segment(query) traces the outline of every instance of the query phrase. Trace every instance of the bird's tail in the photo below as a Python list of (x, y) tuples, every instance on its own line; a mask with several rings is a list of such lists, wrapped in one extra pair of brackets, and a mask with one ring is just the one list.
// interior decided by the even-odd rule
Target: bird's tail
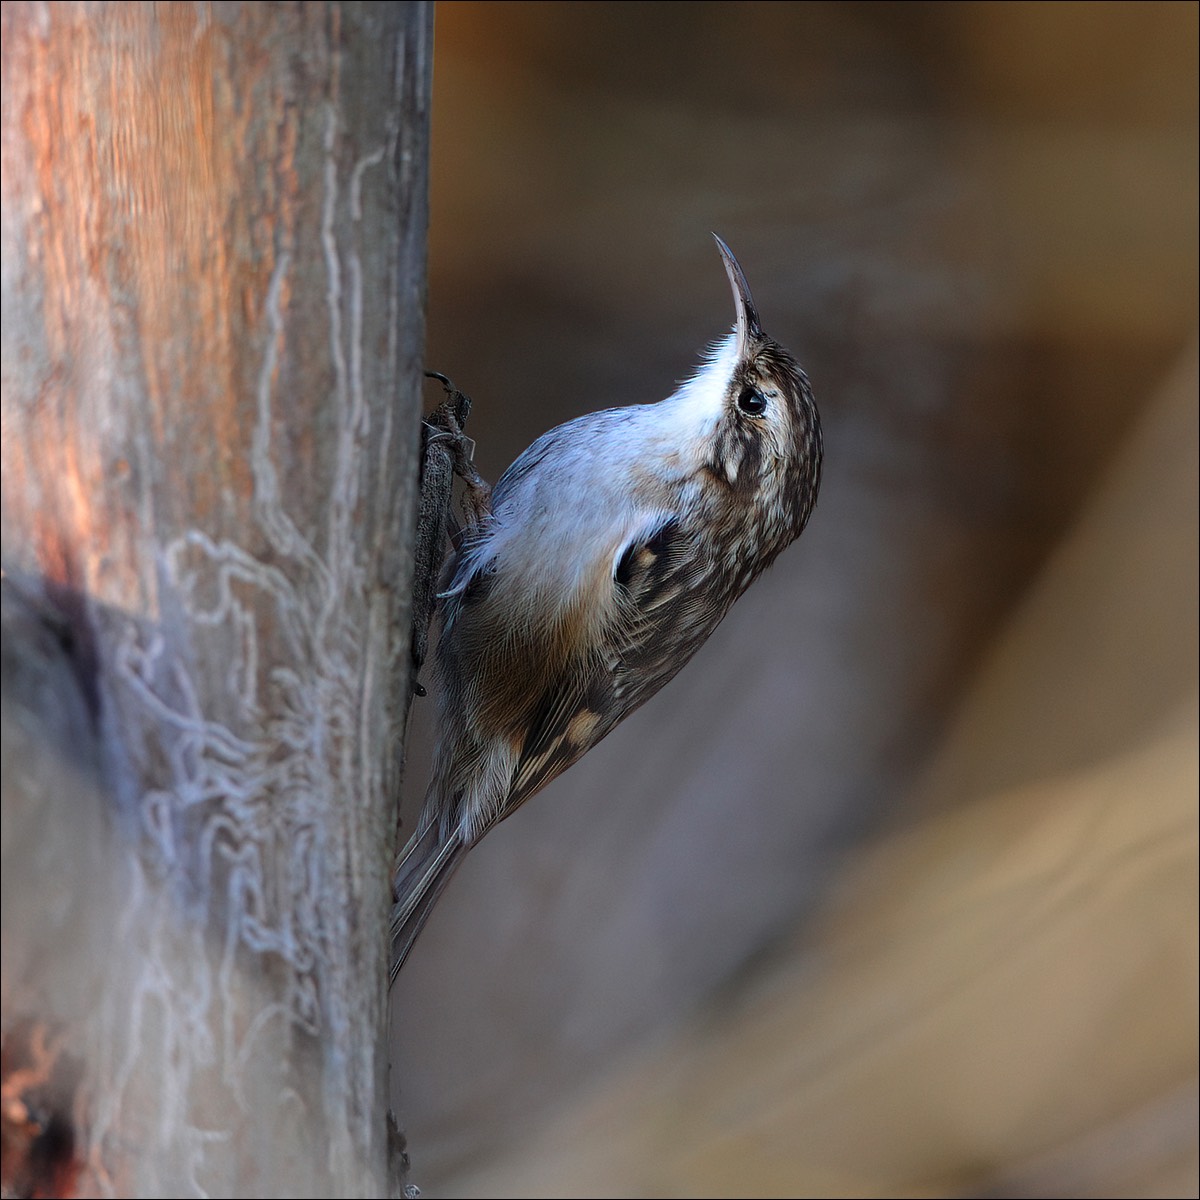
[(393, 879), (393, 889), (396, 899), (391, 922), (391, 959), (389, 971), (389, 988), (394, 981), (433, 908), (468, 847), (464, 845), (457, 828), (444, 838), (439, 831), (439, 822), (434, 820), (419, 828), (401, 854)]

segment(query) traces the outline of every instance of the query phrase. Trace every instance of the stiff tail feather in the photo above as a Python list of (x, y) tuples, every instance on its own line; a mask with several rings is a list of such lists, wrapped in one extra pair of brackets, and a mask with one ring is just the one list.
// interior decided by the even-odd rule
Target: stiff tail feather
[(425, 924), (435, 904), (467, 849), (456, 829), (444, 843), (439, 836), (438, 822), (434, 821), (417, 831), (404, 849), (394, 875), (393, 887), (396, 900), (391, 923), (391, 961), (389, 971), (389, 987), (393, 984), (408, 954)]

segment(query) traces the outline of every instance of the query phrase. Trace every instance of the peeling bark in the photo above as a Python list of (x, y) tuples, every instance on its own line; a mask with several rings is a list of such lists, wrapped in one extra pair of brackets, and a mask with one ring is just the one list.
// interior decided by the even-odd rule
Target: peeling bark
[(387, 1189), (385, 937), (400, 752), (410, 690), (410, 600), (423, 329), (431, 5), (5, 4), (3, 12), (3, 511), (4, 597), (3, 1030), (45, 1027), (72, 1066), (72, 1086), (48, 1102), (70, 1129), (78, 1192), (99, 1195), (380, 1195)]

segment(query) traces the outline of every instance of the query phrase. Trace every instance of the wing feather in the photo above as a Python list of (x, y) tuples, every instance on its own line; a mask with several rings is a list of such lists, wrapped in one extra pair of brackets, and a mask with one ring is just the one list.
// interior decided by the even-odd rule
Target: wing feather
[(704, 568), (680, 518), (666, 513), (637, 533), (614, 557), (611, 585), (618, 590), (619, 603), (612, 607), (616, 616), (585, 661), (571, 660), (537, 700), (503, 811), (504, 817), (586, 753), (624, 718), (663, 686), (679, 670), (724, 614), (705, 605)]

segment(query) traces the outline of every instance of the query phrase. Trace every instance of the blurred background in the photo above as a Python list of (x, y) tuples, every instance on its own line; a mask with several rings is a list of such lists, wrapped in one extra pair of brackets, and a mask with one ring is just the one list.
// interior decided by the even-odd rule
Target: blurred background
[[(486, 838), (455, 878), (395, 987), (393, 1088), (417, 1183), (431, 1196), (1196, 1196), (1197, 192), (1197, 6), (1192, 3), (457, 3), (436, 7), (428, 362), (473, 396), (477, 463), (491, 480), (543, 430), (590, 409), (662, 399), (733, 320), (729, 291), (709, 231), (719, 231), (742, 261), (767, 329), (806, 366), (824, 417), (824, 491), (807, 533), (751, 590), (683, 674), (579, 764)], [(432, 699), (414, 715), (405, 807), (418, 807), (428, 765)]]

